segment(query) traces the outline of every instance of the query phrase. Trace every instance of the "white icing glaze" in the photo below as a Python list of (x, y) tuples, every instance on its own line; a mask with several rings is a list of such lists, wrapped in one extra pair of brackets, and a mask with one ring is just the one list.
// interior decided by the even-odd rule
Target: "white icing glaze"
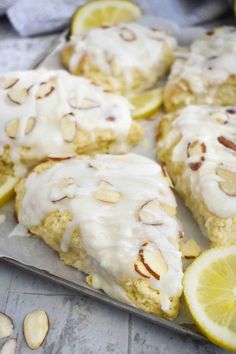
[[(126, 144), (132, 120), (131, 117), (131, 108), (127, 100), (120, 96), (105, 93), (102, 89), (91, 84), (88, 80), (76, 77), (71, 75), (65, 71), (49, 71), (40, 69), (32, 71), (12, 72), (0, 74), (0, 111), (2, 112), (0, 123), (0, 156), (3, 152), (4, 146), (10, 146), (11, 150), (11, 158), (14, 162), (16, 175), (22, 176), (26, 172), (23, 164), (21, 164), (19, 152), (22, 145), (31, 149), (27, 155), (29, 159), (33, 159), (34, 163), (42, 161), (49, 155), (54, 155), (67, 154), (75, 150), (73, 143), (66, 142), (63, 138), (61, 127), (61, 120), (64, 115), (72, 113), (71, 120), (75, 122), (77, 127), (83, 130), (92, 132), (96, 130), (105, 130), (114, 132), (117, 143), (114, 147), (114, 153), (126, 152), (128, 148)], [(28, 89), (28, 94), (24, 104), (18, 104), (11, 101), (8, 96), (14, 90), (20, 90), (21, 89)], [(9, 138), (6, 132), (6, 127), (9, 122), (18, 118), (20, 123), (16, 139)], [(40, 99), (36, 99), (37, 91), (43, 82), (50, 83), (54, 89), (50, 95)], [(26, 121), (30, 117), (35, 117), (36, 123), (30, 134), (25, 134)], [(6, 89), (3, 84), (4, 80), (15, 79), (20, 79), (13, 87)], [(77, 107), (83, 107), (89, 104), (94, 107), (88, 109), (74, 108)]]
[[(235, 143), (236, 129), (236, 107), (197, 106), (191, 106), (187, 107), (180, 111), (177, 118), (173, 124), (173, 128), (160, 143), (161, 146), (170, 146), (176, 136), (181, 135), (181, 139), (173, 151), (172, 158), (173, 162), (184, 162), (187, 166), (183, 178), (190, 181), (191, 190), (194, 196), (198, 199), (200, 194), (209, 210), (216, 215), (223, 218), (230, 217), (236, 214), (236, 198), (227, 194), (220, 188), (219, 183), (223, 179), (216, 174), (216, 168), (220, 167), (232, 171), (236, 171), (236, 152), (219, 142), (218, 138), (222, 136), (229, 141)], [(192, 155), (188, 157), (187, 152), (188, 143), (198, 141), (205, 144), (206, 152)], [(201, 160), (201, 156), (205, 156), (201, 166), (198, 170), (192, 170), (189, 165), (191, 163), (196, 163)], [(225, 120), (226, 124), (222, 124)]]
[[(127, 155), (98, 155), (94, 158), (81, 160), (73, 159), (61, 162), (55, 165), (48, 170), (40, 174), (33, 173), (27, 179), (25, 185), (26, 190), (18, 216), (20, 223), (29, 228), (38, 224), (47, 213), (57, 210), (71, 212), (73, 219), (66, 229), (61, 246), (62, 251), (67, 251), (73, 229), (79, 225), (83, 244), (88, 255), (85, 268), (94, 276), (94, 286), (102, 289), (110, 295), (123, 301), (130, 302), (120, 286), (121, 282), (129, 279), (142, 278), (134, 269), (134, 264), (137, 258), (141, 245), (146, 241), (152, 243), (154, 248), (158, 248), (161, 252), (168, 267), (167, 273), (163, 274), (160, 280), (150, 280), (151, 286), (160, 291), (162, 310), (168, 311), (170, 304), (169, 298), (180, 293), (182, 276), (181, 254), (178, 250), (178, 237), (180, 229), (176, 219), (172, 217), (159, 206), (154, 210), (162, 220), (162, 225), (147, 225), (140, 221), (138, 214), (141, 207), (148, 201), (155, 199), (172, 207), (176, 207), (175, 198), (162, 174), (161, 169), (155, 162), (139, 155), (129, 154)], [(115, 203), (103, 202), (95, 199), (95, 193), (99, 188), (101, 181), (109, 186), (110, 190), (120, 194), (120, 199)], [(68, 195), (75, 197), (70, 199), (66, 198), (56, 203), (51, 201), (62, 198), (61, 191)], [(70, 183), (73, 179), (74, 183), (64, 188), (65, 180)]]
[[(176, 48), (176, 40), (167, 34), (156, 29), (151, 29), (140, 25), (136, 23), (126, 23), (106, 28), (95, 28), (75, 37), (72, 37), (69, 43), (74, 48), (74, 52), (70, 60), (69, 67), (72, 71), (77, 66), (80, 61), (85, 55), (89, 55), (97, 68), (104, 74), (110, 77), (114, 76), (114, 86), (119, 85), (115, 76), (112, 72), (111, 62), (114, 58), (125, 78), (127, 87), (132, 85), (132, 69), (138, 69), (144, 77), (155, 80), (163, 75), (163, 65), (165, 68), (164, 57), (164, 49), (166, 45), (173, 50)], [(128, 40), (124, 39), (128, 32)]]
[(169, 82), (174, 82), (178, 83), (181, 79), (186, 81), (189, 85), (191, 91), (197, 94), (201, 94), (207, 91), (208, 103), (212, 103), (212, 98), (214, 94), (214, 87), (210, 91), (208, 87), (212, 85), (214, 86), (219, 85), (228, 79), (230, 75), (236, 75), (236, 32), (234, 27), (224, 27), (214, 31), (212, 35), (211, 32), (207, 35), (195, 41), (191, 46), (189, 52), (179, 53), (179, 57), (172, 67), (171, 73), (169, 78)]

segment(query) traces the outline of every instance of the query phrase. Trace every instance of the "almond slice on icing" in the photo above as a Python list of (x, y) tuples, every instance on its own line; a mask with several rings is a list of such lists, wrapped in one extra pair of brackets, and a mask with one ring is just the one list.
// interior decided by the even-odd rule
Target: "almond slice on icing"
[(152, 275), (148, 272), (143, 263), (139, 258), (134, 265), (134, 270), (140, 275), (145, 278), (150, 278), (151, 276)]
[(28, 91), (28, 89), (22, 88), (23, 89), (16, 88), (12, 88), (12, 89), (8, 91), (7, 95), (10, 101), (14, 103), (15, 104), (21, 105), (26, 101), (29, 96)]
[(49, 96), (55, 89), (55, 88), (52, 84), (44, 82), (41, 82), (39, 86), (36, 94), (36, 98), (38, 99), (42, 99)]
[(99, 187), (94, 193), (94, 195), (95, 199), (103, 202), (112, 203), (118, 203), (121, 197), (121, 193), (115, 190), (110, 182), (105, 181), (101, 181), (99, 185)]
[(24, 320), (23, 330), (25, 339), (27, 344), (30, 348), (34, 350), (40, 348), (40, 347), (43, 343), (48, 333), (49, 329), (49, 320), (46, 312), (42, 310), (36, 310), (27, 314)]
[(182, 254), (185, 259), (193, 259), (199, 256), (201, 252), (201, 248), (200, 247), (194, 239), (189, 239), (189, 240), (185, 242), (182, 239), (180, 242), (180, 250)]
[(16, 339), (12, 339), (14, 338), (10, 339), (4, 343), (2, 347), (0, 349), (0, 354), (16, 354), (17, 350), (17, 345), (18, 347)]
[(13, 87), (18, 81), (19, 83), (19, 78), (1, 78), (0, 81), (0, 87), (4, 89), (9, 89)]
[(91, 161), (88, 163), (88, 167), (91, 168), (95, 168), (93, 169), (100, 171), (98, 170), (103, 170), (105, 168), (103, 164), (96, 161)]
[(8, 137), (12, 139), (15, 139), (17, 136), (20, 122), (18, 118), (13, 120), (12, 120), (7, 123), (5, 127), (5, 131)]
[(64, 153), (57, 153), (48, 155), (48, 158), (52, 160), (59, 161), (70, 159), (75, 157), (76, 155), (76, 153), (74, 152), (66, 152)]
[(5, 338), (12, 335), (14, 326), (13, 323), (12, 319), (4, 313), (0, 312), (0, 339)]
[(206, 153), (206, 147), (205, 143), (196, 140), (187, 144), (187, 157), (198, 156), (199, 156), (199, 161), (189, 163), (190, 168), (194, 171), (196, 171), (201, 167), (202, 163), (204, 160), (205, 159), (203, 155)]
[(222, 179), (219, 183), (219, 185), (222, 191), (228, 195), (231, 196), (236, 196), (236, 172), (223, 168), (219, 167), (216, 170), (216, 174), (222, 178)]
[(61, 130), (64, 141), (69, 143), (73, 141), (76, 135), (77, 130), (76, 126), (76, 122), (73, 120), (73, 116), (70, 114), (66, 114), (68, 115), (63, 116), (61, 120)]
[(124, 40), (128, 42), (132, 42), (135, 41), (136, 37), (135, 33), (129, 29), (125, 27), (122, 27), (120, 33), (120, 37)]
[(174, 186), (170, 177), (167, 171), (166, 165), (163, 163), (161, 165), (162, 172), (166, 180), (171, 188), (174, 188)]
[(27, 135), (32, 132), (32, 131), (34, 128), (36, 124), (36, 119), (35, 117), (32, 117), (28, 118), (26, 125), (25, 132), (26, 136)]
[(160, 250), (154, 246), (153, 247), (153, 243), (145, 242), (141, 247), (139, 251), (139, 255), (142, 262), (146, 269), (152, 276), (158, 280), (160, 279), (162, 275), (166, 273), (168, 271), (168, 267), (166, 262)]
[(211, 115), (211, 116), (215, 121), (215, 122), (219, 124), (224, 125), (228, 123), (228, 119), (226, 114), (224, 112), (220, 111), (216, 112), (213, 112)]
[(222, 136), (220, 136), (217, 138), (219, 142), (220, 143), (227, 148), (232, 149), (230, 150), (236, 151), (236, 144), (230, 140)]
[(88, 98), (84, 98), (82, 102), (81, 101), (77, 107), (78, 109), (82, 110), (86, 110), (98, 108), (100, 106), (99, 103), (92, 99)]
[[(74, 179), (72, 177), (68, 177), (60, 180), (53, 186), (50, 194), (50, 198), (51, 202), (56, 203), (66, 199), (72, 199), (75, 197), (74, 188), (75, 187), (76, 187)], [(72, 187), (72, 189), (69, 188)]]
[(138, 212), (138, 220), (144, 224), (151, 225), (162, 225), (163, 223), (163, 221), (161, 217), (160, 216), (160, 210), (161, 210), (159, 201), (157, 199), (153, 199), (146, 202), (141, 206)]

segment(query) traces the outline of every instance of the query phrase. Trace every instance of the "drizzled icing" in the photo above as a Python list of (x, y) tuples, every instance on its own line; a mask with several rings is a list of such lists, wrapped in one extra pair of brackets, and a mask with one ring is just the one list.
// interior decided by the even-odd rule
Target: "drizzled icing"
[[(160, 291), (161, 303), (163, 311), (168, 311), (170, 304), (170, 297), (179, 294), (181, 290), (182, 269), (181, 264), (181, 254), (178, 250), (178, 237), (180, 229), (176, 220), (161, 207), (162, 204), (176, 208), (176, 202), (167, 182), (162, 174), (161, 168), (153, 161), (141, 156), (133, 154), (126, 155), (99, 155), (90, 159), (72, 159), (58, 163), (40, 174), (34, 173), (27, 178), (25, 184), (25, 192), (18, 215), (20, 223), (29, 228), (40, 223), (47, 213), (57, 210), (68, 211), (72, 214), (72, 221), (67, 227), (61, 245), (61, 250), (66, 251), (69, 245), (72, 232), (74, 228), (79, 226), (83, 244), (88, 256), (85, 266), (94, 277), (94, 286), (102, 289), (110, 295), (123, 301), (129, 302), (120, 285), (124, 280), (141, 278), (146, 280), (134, 270), (134, 266), (143, 243), (149, 242), (153, 249), (159, 249), (163, 256), (168, 267), (167, 273), (163, 274), (160, 279), (148, 279), (152, 287)], [(144, 211), (152, 218), (156, 215), (158, 219), (158, 225), (146, 224), (138, 218), (140, 210), (146, 202), (154, 199), (158, 201), (154, 211), (150, 210)], [(100, 191), (109, 188), (106, 201), (102, 201)], [(107, 202), (111, 195), (113, 201)], [(68, 196), (63, 200), (63, 194)]]
[[(181, 134), (181, 139), (172, 152), (172, 162), (184, 162), (187, 166), (182, 178), (187, 180), (193, 194), (197, 199), (200, 195), (209, 210), (216, 215), (223, 218), (230, 217), (236, 214), (236, 197), (223, 190), (227, 187), (233, 189), (234, 182), (236, 187), (236, 144), (236, 107), (198, 106), (191, 106), (187, 107), (180, 111), (177, 118), (173, 123), (170, 131), (163, 140), (159, 142), (160, 146), (167, 147), (172, 145), (174, 140)], [(235, 175), (226, 177), (219, 175), (218, 169), (235, 172)], [(221, 183), (224, 182), (226, 186), (222, 190)]]
[[(62, 130), (62, 117), (66, 116), (70, 124), (74, 126), (75, 132), (80, 129), (94, 133), (94, 140), (96, 130), (112, 131), (117, 142), (114, 148), (114, 153), (127, 152), (126, 144), (132, 121), (130, 105), (126, 99), (120, 96), (105, 93), (102, 89), (94, 86), (86, 79), (75, 77), (64, 71), (49, 71), (41, 69), (32, 71), (12, 72), (0, 74), (0, 109), (1, 113), (0, 128), (0, 155), (2, 155), (4, 147), (10, 146), (10, 157), (15, 165), (15, 174), (21, 176), (25, 174), (24, 164), (22, 164), (20, 155), (22, 147), (26, 147), (28, 151), (24, 158), (28, 161), (32, 160), (36, 164), (50, 155), (67, 154), (76, 151), (76, 139), (66, 140)], [(8, 129), (9, 125), (16, 120), (20, 121), (16, 132)], [(28, 119), (32, 119), (31, 126), (27, 127)]]
[[(151, 29), (140, 25), (136, 23), (127, 23), (107, 28), (95, 28), (71, 38), (69, 45), (73, 45), (74, 51), (69, 63), (69, 67), (72, 71), (85, 56), (89, 56), (96, 67), (105, 75), (110, 77), (114, 76), (114, 86), (119, 85), (117, 78), (120, 74), (124, 75), (125, 80), (128, 87), (132, 85), (133, 81), (133, 69), (138, 69), (142, 74), (149, 81), (155, 82), (158, 78), (164, 74), (166, 64), (165, 61), (164, 50), (166, 46), (171, 50), (176, 49), (176, 40), (167, 34), (156, 29)], [(113, 73), (113, 66), (115, 65), (119, 73)]]
[(191, 46), (189, 52), (181, 53), (177, 54), (177, 59), (172, 68), (169, 78), (169, 82), (174, 83), (174, 82), (178, 83), (182, 79), (188, 83), (191, 91), (197, 94), (208, 93), (208, 103), (213, 103), (212, 97), (214, 93), (214, 88), (210, 92), (208, 87), (212, 85), (214, 86), (219, 85), (228, 79), (230, 75), (236, 75), (236, 32), (234, 27), (223, 27), (210, 32), (203, 37), (195, 41)]

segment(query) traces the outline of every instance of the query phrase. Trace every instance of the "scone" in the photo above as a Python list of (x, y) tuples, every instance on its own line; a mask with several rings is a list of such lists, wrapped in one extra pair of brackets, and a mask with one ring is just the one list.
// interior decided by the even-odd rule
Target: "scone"
[(0, 173), (23, 177), (29, 168), (49, 158), (62, 159), (77, 154), (100, 152), (125, 153), (142, 139), (143, 134), (142, 129), (137, 123), (132, 121), (130, 105), (126, 99), (117, 95), (105, 93), (102, 88), (98, 88), (85, 79), (76, 77), (62, 70), (56, 71), (37, 70), (33, 71), (11, 72), (0, 75), (0, 109), (1, 113), (0, 126)]
[(183, 236), (176, 218), (176, 203), (173, 195), (159, 165), (153, 161), (139, 155), (128, 154), (126, 155), (98, 155), (93, 158), (88, 157), (74, 158), (60, 162), (50, 161), (36, 167), (32, 173), (17, 186), (16, 207), (19, 223), (29, 229), (32, 234), (40, 238), (57, 252), (64, 263), (73, 266), (87, 274), (87, 282), (96, 289), (101, 289), (110, 296), (116, 299), (140, 308), (146, 311), (172, 319), (177, 315), (180, 295), (182, 290), (182, 277), (181, 254), (178, 249), (178, 240)]
[(164, 103), (167, 111), (173, 111), (190, 104), (207, 104), (228, 106), (236, 105), (236, 27), (222, 27), (208, 33), (201, 38), (195, 41), (191, 46), (189, 51), (176, 53), (177, 59), (173, 65), (170, 75), (168, 79), (164, 94)]
[(162, 119), (160, 123), (158, 135), (158, 156), (160, 160), (165, 162), (174, 184), (175, 188), (183, 198), (186, 204), (191, 210), (203, 233), (207, 237), (216, 245), (236, 244), (236, 107), (227, 107), (199, 105), (191, 105), (178, 112), (170, 114)]
[(173, 53), (176, 46), (176, 40), (171, 36), (157, 29), (151, 29), (140, 25), (136, 23), (126, 23), (115, 26), (96, 28), (90, 30), (70, 39), (61, 52), (61, 60), (63, 64), (73, 74), (87, 77), (95, 83), (103, 86), (105, 90), (118, 92), (124, 94), (130, 94), (143, 91), (151, 87), (169, 70), (174, 58)]

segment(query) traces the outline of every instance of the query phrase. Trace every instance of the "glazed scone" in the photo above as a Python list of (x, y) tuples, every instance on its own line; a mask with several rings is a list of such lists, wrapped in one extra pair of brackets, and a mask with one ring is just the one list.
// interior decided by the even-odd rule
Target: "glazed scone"
[(236, 107), (227, 107), (199, 105), (191, 105), (178, 112), (170, 114), (162, 119), (160, 123), (158, 135), (158, 147), (157, 151), (159, 159), (166, 163), (169, 172), (174, 183), (175, 188), (183, 198), (186, 204), (191, 210), (203, 233), (207, 237), (216, 245), (236, 244), (236, 131)]
[(197, 40), (191, 45), (190, 50), (176, 53), (177, 58), (172, 67), (170, 75), (168, 79), (164, 93), (164, 103), (167, 111), (174, 111), (190, 104), (206, 104), (227, 106), (236, 105), (236, 27), (222, 27), (208, 33), (201, 38)]
[(182, 233), (176, 218), (176, 201), (172, 193), (159, 165), (153, 161), (139, 155), (129, 154), (125, 155), (98, 155), (94, 158), (86, 157), (74, 158), (61, 162), (50, 161), (36, 167), (33, 172), (17, 186), (16, 207), (19, 223), (25, 226), (34, 235), (38, 237), (59, 253), (61, 259), (67, 264), (75, 267), (87, 274), (87, 282), (96, 289), (101, 289), (109, 295), (114, 298), (140, 308), (146, 311), (172, 319), (177, 315), (182, 286), (182, 277), (181, 254), (178, 248)]
[(95, 28), (90, 30), (70, 39), (61, 52), (61, 60), (64, 66), (73, 74), (87, 77), (95, 83), (103, 86), (105, 90), (117, 92), (123, 94), (131, 94), (136, 92), (140, 92), (152, 87), (169, 70), (174, 58), (174, 50), (176, 47), (176, 40), (171, 36), (157, 29), (151, 29), (140, 25), (136, 23), (127, 23), (109, 27)]
[(56, 71), (37, 70), (33, 71), (11, 72), (0, 75), (0, 110), (2, 114), (0, 122), (0, 173), (14, 174), (19, 177), (24, 176), (29, 168), (49, 158), (64, 158), (69, 157), (73, 154), (84, 154), (98, 152), (126, 153), (131, 147), (142, 139), (143, 134), (142, 129), (137, 123), (132, 121), (130, 105), (126, 99), (120, 96), (103, 92), (102, 88), (96, 87), (86, 79), (76, 77), (62, 70)]

